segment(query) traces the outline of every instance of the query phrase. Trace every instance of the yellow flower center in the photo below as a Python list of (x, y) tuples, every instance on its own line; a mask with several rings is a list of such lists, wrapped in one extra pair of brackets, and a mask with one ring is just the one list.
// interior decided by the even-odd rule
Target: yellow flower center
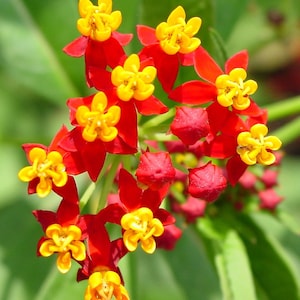
[(78, 261), (84, 260), (86, 256), (86, 249), (84, 243), (80, 241), (82, 233), (80, 228), (74, 225), (71, 225), (67, 227), (63, 227), (59, 224), (51, 224), (46, 230), (46, 235), (47, 239), (42, 243), (39, 249), (42, 256), (47, 257), (54, 253), (58, 253), (57, 263), (57, 267), (60, 272), (64, 273), (68, 272), (71, 267), (71, 257)]
[(86, 0), (79, 0), (79, 11), (81, 18), (77, 22), (77, 27), (79, 31), (82, 35), (87, 36), (94, 40), (100, 41), (104, 41), (110, 38), (112, 32), (118, 29), (122, 21), (122, 16), (120, 11), (116, 11), (112, 12), (112, 0), (98, 0), (98, 6), (93, 5), (92, 1)]
[(121, 280), (119, 276), (116, 272), (110, 271), (105, 271), (103, 272), (95, 272), (90, 275), (88, 282), (88, 286), (86, 290), (84, 300), (111, 300), (113, 296), (117, 300), (130, 300), (127, 292), (123, 285), (121, 284)]
[(56, 151), (52, 151), (47, 154), (45, 150), (41, 148), (35, 147), (29, 151), (29, 159), (32, 164), (31, 166), (27, 166), (20, 170), (18, 175), (19, 179), (25, 182), (29, 182), (38, 177), (39, 177), (40, 181), (36, 188), (36, 192), (40, 197), (44, 197), (48, 195), (52, 189), (52, 181), (56, 186), (61, 187), (66, 184), (68, 178), (63, 161), (62, 155)]
[(109, 107), (106, 112), (107, 100), (106, 95), (102, 92), (98, 92), (94, 97), (91, 104), (91, 110), (86, 106), (79, 106), (76, 112), (76, 119), (79, 125), (84, 127), (82, 134), (83, 137), (86, 141), (91, 142), (95, 141), (98, 138), (105, 142), (109, 142), (116, 138), (118, 134), (118, 129), (114, 126), (120, 121), (121, 110), (119, 106), (113, 106)]
[(282, 144), (280, 140), (275, 136), (266, 136), (268, 132), (268, 128), (262, 124), (257, 124), (251, 127), (250, 132), (242, 132), (238, 135), (237, 140), (238, 145), (237, 152), (240, 156), (243, 162), (249, 165), (253, 165), (259, 163), (265, 165), (270, 165), (274, 163), (276, 158), (274, 154), (267, 150), (278, 150)]
[(179, 6), (174, 9), (168, 17), (167, 22), (163, 22), (159, 24), (156, 28), (156, 38), (160, 41), (160, 45), (164, 52), (170, 55), (176, 54), (177, 52), (185, 54), (194, 51), (199, 46), (201, 42), (199, 38), (192, 37), (199, 31), (202, 21), (199, 17), (194, 17), (190, 19), (187, 23), (185, 21), (186, 15), (183, 7)]
[(248, 96), (254, 94), (257, 89), (257, 84), (254, 80), (250, 80), (244, 81), (246, 79), (247, 75), (246, 71), (242, 68), (235, 68), (228, 74), (223, 74), (217, 77), (215, 84), (218, 91), (217, 102), (224, 107), (228, 107), (232, 105), (235, 109), (239, 110), (243, 110), (247, 109), (250, 105), (250, 100)]
[(149, 208), (143, 207), (124, 215), (121, 220), (121, 225), (124, 230), (123, 236), (123, 240), (125, 245), (130, 252), (136, 250), (139, 241), (141, 242), (141, 246), (143, 250), (147, 253), (151, 254), (155, 251), (156, 247), (156, 243), (153, 236), (158, 237), (162, 235), (164, 231), (164, 228), (160, 220), (156, 218), (153, 218), (153, 213)]
[(152, 83), (156, 76), (156, 68), (152, 66), (147, 66), (140, 72), (140, 60), (137, 54), (131, 54), (126, 60), (123, 67), (122, 66), (118, 66), (114, 68), (111, 74), (111, 80), (113, 85), (117, 87), (117, 94), (120, 99), (124, 101), (128, 101), (133, 98), (140, 101), (144, 100), (148, 98), (153, 94), (154, 90), (154, 86)]

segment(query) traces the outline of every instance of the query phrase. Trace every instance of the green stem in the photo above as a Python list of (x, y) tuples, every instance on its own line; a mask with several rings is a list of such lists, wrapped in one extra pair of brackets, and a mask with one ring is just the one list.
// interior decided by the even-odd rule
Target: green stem
[(163, 114), (156, 116), (152, 118), (148, 121), (143, 124), (142, 125), (142, 129), (144, 129), (159, 126), (157, 125), (161, 124), (169, 119), (174, 116), (175, 110), (175, 108), (170, 108), (169, 111)]
[(282, 100), (273, 104), (266, 105), (265, 107), (268, 111), (268, 121), (273, 121), (277, 120), (300, 113), (300, 96), (296, 96), (298, 97), (293, 97), (288, 99)]
[(83, 195), (80, 200), (80, 210), (82, 211), (85, 206), (89, 200), (92, 195), (94, 191), (96, 186), (95, 182), (91, 182), (87, 189), (85, 191)]
[(99, 201), (98, 206), (98, 210), (102, 209), (105, 206), (107, 199), (108, 196), (111, 191), (112, 185), (113, 187), (113, 182), (115, 178), (117, 169), (121, 161), (122, 157), (121, 155), (115, 155), (110, 158), (112, 158), (112, 162), (110, 168), (108, 169), (106, 169), (106, 173), (105, 176)]
[(297, 118), (282, 126), (276, 130), (272, 132), (273, 133), (271, 134), (276, 136), (282, 141), (283, 145), (286, 145), (292, 142), (298, 138), (300, 137), (300, 130), (299, 132), (300, 124), (300, 117), (297, 117)]

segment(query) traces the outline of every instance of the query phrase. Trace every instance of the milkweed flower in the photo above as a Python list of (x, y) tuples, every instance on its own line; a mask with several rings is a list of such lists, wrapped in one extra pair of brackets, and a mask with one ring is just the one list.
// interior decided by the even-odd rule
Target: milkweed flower
[(95, 40), (100, 41), (104, 41), (110, 38), (112, 32), (118, 29), (122, 21), (122, 16), (120, 11), (116, 11), (112, 12), (112, 0), (98, 0), (98, 5), (93, 5), (92, 1), (86, 0), (79, 0), (79, 4), (78, 4), (80, 16), (81, 17), (77, 22), (77, 27), (79, 31), (82, 35), (90, 37)]
[[(80, 157), (81, 165), (81, 172), (87, 171), (92, 180), (96, 181), (104, 163), (107, 153), (120, 154), (129, 154), (137, 152), (137, 128), (136, 113), (133, 106), (126, 107), (114, 104), (115, 98), (108, 96), (103, 92), (97, 92), (97, 93), (86, 97), (74, 98), (68, 99), (67, 104), (70, 110), (70, 119), (71, 123), (74, 127), (62, 140), (60, 144), (61, 148)], [(133, 117), (128, 119), (128, 115)]]
[[(70, 269), (72, 260), (79, 262), (83, 261), (86, 257), (86, 247), (83, 241), (85, 238), (85, 226), (79, 214), (79, 207), (77, 191), (74, 183), (72, 188), (68, 190), (68, 195), (63, 198), (56, 212), (40, 210), (32, 211), (37, 220), (42, 226), (45, 234), (46, 235), (39, 240), (37, 252), (39, 256), (48, 257), (54, 254), (57, 254), (56, 266), (61, 273), (67, 273)], [(69, 180), (73, 182), (74, 178)]]
[(167, 22), (163, 22), (159, 24), (156, 28), (155, 33), (160, 45), (164, 52), (170, 55), (176, 54), (177, 52), (182, 53), (190, 53), (197, 49), (201, 42), (199, 38), (194, 37), (198, 32), (200, 28), (202, 21), (199, 17), (194, 17), (187, 21), (189, 22), (185, 22), (186, 15), (184, 10), (182, 6), (178, 6), (172, 11), (167, 20)]
[[(136, 54), (132, 54), (128, 57), (124, 55), (111, 71), (99, 68), (93, 68), (90, 73), (90, 77), (93, 82), (93, 84), (98, 91), (102, 91), (106, 93), (115, 105), (121, 106), (122, 110), (131, 107), (137, 110), (142, 115), (162, 114), (168, 111), (168, 107), (155, 97), (154, 92), (155, 88), (154, 83), (156, 76), (156, 68), (153, 64), (152, 59), (146, 58), (145, 59)], [(128, 120), (131, 118), (136, 119), (136, 117), (128, 114), (125, 116)]]
[(116, 31), (119, 27), (122, 21), (122, 16), (120, 11), (112, 11), (112, 0), (99, 0), (98, 5), (94, 5), (90, 0), (80, 0), (78, 6), (80, 17), (77, 22), (77, 29), (82, 35), (71, 42), (62, 49), (67, 54), (73, 57), (79, 57), (84, 56), (85, 60), (85, 67), (86, 81), (89, 87), (94, 87), (90, 73), (96, 68), (104, 69), (108, 66), (112, 68), (116, 66), (120, 59), (125, 53), (123, 46), (128, 44), (132, 38), (133, 34), (123, 34)]
[(117, 94), (120, 99), (124, 101), (128, 101), (133, 98), (137, 100), (142, 101), (148, 98), (152, 95), (154, 91), (154, 87), (153, 82), (156, 76), (156, 68), (152, 66), (146, 66), (141, 71), (141, 65), (140, 60), (138, 55), (132, 53), (125, 61), (123, 66), (118, 66), (112, 70), (111, 77), (112, 83), (117, 89)]
[(157, 69), (158, 74), (158, 78), (161, 83), (164, 90), (168, 92), (173, 88), (178, 72), (180, 64), (185, 65), (192, 65), (194, 52), (201, 43), (200, 39), (194, 36), (198, 33), (201, 26), (202, 20), (198, 17), (194, 17), (186, 22), (186, 16), (184, 8), (181, 6), (177, 6), (170, 14), (166, 22), (159, 23), (156, 29), (142, 25), (137, 25), (137, 31), (138, 37), (141, 43), (144, 47), (139, 54), (143, 57), (149, 57), (153, 58), (154, 64)]
[(98, 138), (104, 142), (109, 142), (115, 139), (118, 134), (118, 129), (114, 126), (120, 121), (121, 110), (119, 106), (114, 105), (107, 108), (107, 100), (106, 95), (102, 92), (98, 92), (93, 98), (90, 109), (88, 106), (84, 105), (79, 106), (76, 111), (76, 118), (78, 125), (83, 127), (82, 135), (83, 139), (89, 142), (93, 142)]
[(131, 174), (124, 169), (121, 169), (119, 175), (119, 197), (112, 203), (111, 203), (104, 209), (102, 214), (107, 221), (112, 223), (119, 224), (122, 228), (123, 241), (128, 251), (135, 251), (139, 244), (146, 253), (151, 254), (156, 250), (156, 238), (163, 236), (165, 226), (175, 223), (174, 217), (166, 210), (160, 207), (165, 191), (148, 189), (144, 190), (139, 187), (137, 182)]
[(36, 187), (36, 192), (40, 197), (44, 197), (48, 195), (52, 189), (52, 184), (61, 187), (65, 185), (68, 179), (68, 176), (66, 172), (66, 168), (63, 162), (63, 158), (60, 152), (56, 151), (51, 151), (47, 153), (46, 150), (40, 147), (35, 147), (30, 150), (28, 155), (31, 166), (25, 167), (18, 173), (19, 177), (22, 181), (29, 182), (33, 181), (35, 179), (39, 179), (39, 182)]
[(82, 265), (77, 274), (77, 281), (80, 281), (88, 279), (88, 284), (85, 293), (85, 300), (106, 299), (112, 299), (112, 296), (119, 300), (125, 300), (129, 299), (127, 291), (125, 288), (121, 273), (117, 265), (119, 261), (128, 251), (125, 247), (121, 239), (110, 241), (108, 233), (105, 227), (105, 224), (107, 220), (106, 210), (102, 209), (97, 214), (85, 215), (82, 218), (86, 227), (86, 236), (87, 256), (80, 264)]
[(243, 162), (244, 162), (248, 165), (253, 165), (257, 163), (264, 165), (270, 165), (274, 163), (276, 159), (275, 155), (269, 151), (274, 150), (278, 150), (281, 146), (281, 141), (275, 136), (266, 136), (268, 132), (268, 128), (263, 124), (254, 124), (250, 129), (250, 131), (245, 131), (240, 133), (237, 138), (238, 147), (237, 148), (237, 152), (240, 156)]
[(68, 272), (71, 267), (71, 258), (80, 261), (84, 260), (86, 256), (86, 251), (84, 243), (81, 241), (82, 237), (82, 233), (80, 228), (75, 225), (71, 225), (63, 227), (59, 224), (55, 223), (48, 226), (45, 232), (46, 238), (41, 244), (39, 248), (39, 251), (42, 256), (46, 257), (50, 256), (55, 253), (58, 253), (57, 263), (57, 267), (62, 274)]
[(56, 191), (65, 189), (67, 191), (69, 186), (68, 182), (69, 174), (75, 175), (81, 173), (80, 164), (80, 159), (75, 152), (74, 155), (62, 149), (59, 145), (61, 141), (65, 136), (68, 131), (64, 125), (58, 132), (51, 143), (49, 147), (39, 144), (24, 144), (23, 147), (30, 165), (23, 168), (19, 171), (18, 176), (21, 181), (28, 182), (28, 194), (36, 193), (40, 197), (46, 197), (53, 189)]
[[(226, 61), (224, 71), (220, 67), (204, 48), (200, 46), (195, 50), (194, 61), (194, 67), (201, 80), (193, 80), (186, 82), (172, 90), (169, 94), (169, 98), (181, 103), (196, 105), (209, 104), (207, 111), (213, 134), (216, 134), (223, 129), (228, 121), (228, 117), (235, 115), (243, 115), (249, 118), (248, 122), (259, 122), (264, 123), (266, 120), (266, 111), (258, 106), (251, 97), (257, 89), (257, 83), (253, 80), (245, 80), (247, 75), (248, 57), (248, 52), (244, 50), (235, 54)], [(228, 114), (228, 111), (235, 113), (233, 114)]]
[(95, 272), (91, 274), (88, 280), (88, 286), (85, 292), (84, 300), (107, 299), (112, 299), (113, 296), (117, 300), (128, 300), (130, 299), (127, 291), (121, 282), (120, 276), (116, 272), (110, 271), (104, 271), (100, 272)]

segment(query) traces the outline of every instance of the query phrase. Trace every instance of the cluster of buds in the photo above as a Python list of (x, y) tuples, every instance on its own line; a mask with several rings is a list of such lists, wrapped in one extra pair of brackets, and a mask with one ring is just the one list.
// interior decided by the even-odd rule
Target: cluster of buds
[[(28, 193), (45, 197), (54, 191), (61, 199), (57, 211), (35, 210), (34, 215), (43, 228), (44, 235), (38, 242), (38, 254), (45, 257), (57, 254), (57, 269), (63, 273), (69, 272), (73, 260), (79, 264), (77, 280), (89, 279), (84, 300), (101, 299), (129, 299), (118, 264), (120, 259), (140, 246), (146, 253), (151, 254), (158, 248), (172, 249), (181, 235), (181, 229), (175, 225), (176, 215), (183, 214), (189, 223), (205, 215), (208, 206), (221, 201), (234, 200), (235, 206), (247, 191), (262, 198), (260, 207), (273, 210), (280, 200), (270, 203), (267, 198), (274, 198), (272, 187), (276, 185), (276, 170), (265, 171), (259, 178), (251, 172), (249, 166), (258, 165), (277, 167), (279, 161), (273, 152), (281, 147), (281, 142), (277, 137), (268, 135), (267, 112), (256, 104), (252, 97), (258, 86), (254, 80), (246, 80), (247, 75), (248, 55), (246, 51), (238, 52), (227, 60), (224, 69), (218, 65), (201, 44), (200, 39), (196, 37), (202, 22), (198, 16), (187, 20), (183, 7), (179, 6), (172, 11), (166, 21), (153, 28), (142, 25), (137, 25), (137, 36), (142, 46), (138, 53), (127, 54), (124, 47), (132, 40), (132, 34), (124, 34), (117, 31), (122, 21), (121, 11), (112, 11), (112, 0), (99, 0), (96, 6), (89, 0), (79, 0), (79, 18), (77, 28), (81, 35), (64, 48), (65, 53), (73, 57), (84, 57), (86, 82), (95, 92), (89, 96), (67, 99), (72, 129), (63, 125), (48, 146), (30, 143), (22, 145), (30, 165), (21, 169), (18, 175), (21, 181), (28, 182)], [(82, 214), (82, 203), (79, 197), (76, 176), (85, 172), (92, 183), (108, 181), (111, 188), (103, 204), (100, 200), (97, 210), (88, 214)], [(198, 78), (176, 85), (177, 76), (181, 67), (194, 68)], [(107, 227), (108, 222), (120, 227), (120, 236), (112, 241)], [(159, 99), (154, 95), (156, 85), (160, 85), (168, 99)], [(238, 199), (232, 199), (232, 189), (238, 189), (240, 195)], [(256, 181), (264, 182), (264, 187), (255, 188)]]

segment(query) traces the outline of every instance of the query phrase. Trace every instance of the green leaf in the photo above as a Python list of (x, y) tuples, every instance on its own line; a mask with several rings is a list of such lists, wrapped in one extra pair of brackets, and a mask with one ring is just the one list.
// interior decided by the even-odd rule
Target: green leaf
[[(288, 257), (286, 252), (278, 240), (271, 234), (264, 229), (271, 225), (274, 229), (274, 218), (257, 218), (263, 216), (257, 213), (251, 217), (244, 215), (239, 219), (243, 225), (250, 229), (251, 227), (252, 237), (242, 235), (243, 241), (247, 249), (251, 262), (251, 266), (257, 283), (268, 297), (268, 299), (277, 300), (288, 298), (290, 300), (295, 300), (299, 299), (299, 280), (291, 266), (291, 262)], [(260, 219), (259, 223), (255, 222)], [(263, 228), (258, 224), (262, 224)]]
[[(33, 17), (32, 13), (28, 8), (24, 0), (13, 0), (11, 1), (0, 1), (0, 40), (1, 50), (0, 52), (1, 70), (7, 78), (19, 85), (31, 90), (35, 93), (55, 103), (64, 104), (67, 98), (80, 95), (77, 88), (72, 81), (58, 58), (58, 53), (61, 49), (54, 49), (53, 45), (43, 33), (40, 27)], [(54, 22), (55, 10), (48, 12), (52, 17), (52, 25)], [(53, 26), (50, 33), (55, 37), (61, 30), (55, 32)], [(71, 42), (71, 38), (65, 41), (65, 43)], [(63, 26), (66, 31), (68, 27)]]
[(223, 40), (227, 41), (236, 25), (238, 21), (242, 16), (248, 4), (249, 0), (229, 0), (225, 1), (221, 0), (215, 0), (215, 23), (216, 29), (219, 33)]
[[(197, 228), (200, 234), (204, 236), (208, 251), (212, 251), (211, 257), (213, 258), (218, 273), (224, 299), (228, 300), (239, 299), (256, 300), (256, 292), (250, 264), (246, 248), (238, 233), (220, 218), (215, 218), (207, 223), (207, 218), (200, 219), (197, 225)], [(206, 224), (203, 227), (203, 219)]]
[(173, 278), (176, 279), (177, 286), (180, 286), (187, 299), (203, 299), (218, 300), (221, 296), (221, 291), (218, 285), (218, 279), (216, 274), (206, 255), (203, 243), (198, 234), (194, 231), (192, 226), (183, 230), (183, 235), (177, 243), (176, 248), (172, 251), (164, 252), (164, 257), (172, 270)]

